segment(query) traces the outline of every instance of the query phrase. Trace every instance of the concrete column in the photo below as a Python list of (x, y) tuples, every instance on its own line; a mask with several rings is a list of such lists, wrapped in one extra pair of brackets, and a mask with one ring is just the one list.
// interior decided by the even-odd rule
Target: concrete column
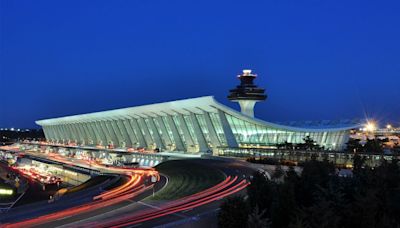
[(118, 143), (119, 147), (123, 147), (124, 145), (122, 144), (125, 144), (125, 148), (127, 143), (123, 136), (120, 130), (117, 125), (116, 126), (115, 120), (111, 120), (110, 118), (110, 124), (115, 133), (116, 137), (117, 135)]
[(47, 125), (46, 128), (48, 138), (47, 136), (46, 138), (48, 141), (53, 140), (55, 140), (55, 137), (51, 127), (51, 125)]
[(74, 140), (72, 141), (77, 142), (79, 137), (78, 138), (78, 134), (75, 132), (75, 130), (72, 125), (73, 124), (69, 123), (65, 125), (66, 127), (67, 128), (68, 128), (71, 133), (72, 137), (71, 140)]
[(148, 146), (145, 139), (143, 134), (139, 126), (137, 119), (133, 118), (129, 120), (129, 123), (136, 134), (139, 144), (140, 147), (148, 147)]
[(172, 116), (168, 115), (167, 114), (166, 118), (168, 122), (169, 128), (171, 129), (173, 137), (175, 142), (176, 148), (176, 150), (180, 151), (184, 151), (185, 150), (185, 146), (177, 129), (177, 127), (174, 122)]
[(86, 145), (89, 145), (89, 141), (92, 140), (93, 142), (93, 139), (87, 130), (85, 126), (85, 123), (83, 122), (79, 123), (78, 124), (78, 125), (82, 132), (85, 138)]
[(68, 141), (68, 140), (72, 140), (72, 136), (70, 130), (66, 128), (65, 124), (61, 124), (60, 126), (65, 135), (66, 139), (65, 137), (65, 143), (69, 142)]
[(50, 128), (53, 136), (53, 140), (58, 140), (59, 136), (58, 137), (57, 132), (54, 125), (51, 125)]
[(118, 147), (120, 143), (118, 137), (113, 129), (111, 125), (111, 122), (105, 118), (104, 123), (109, 132), (113, 142), (114, 147)]
[(208, 131), (213, 148), (218, 148), (216, 147), (221, 146), (221, 144), (219, 140), (218, 136), (214, 127), (212, 123), (211, 118), (209, 114), (209, 113), (204, 111), (203, 115), (204, 115), (205, 122), (207, 126)]
[(195, 135), (197, 139), (197, 141), (199, 145), (199, 152), (205, 152), (209, 150), (209, 148), (206, 140), (204, 136), (199, 123), (195, 114), (193, 113), (191, 113), (190, 116), (191, 121), (193, 125)]
[(82, 124), (84, 125), (84, 127), (90, 136), (90, 138), (93, 142), (94, 145), (97, 145), (97, 143), (99, 140), (96, 133), (91, 126), (91, 122), (86, 122)]
[(94, 130), (98, 133), (100, 138), (102, 142), (102, 145), (105, 146), (108, 144), (108, 138), (106, 134), (102, 128), (101, 123), (100, 125), (100, 121), (95, 121), (94, 123), (93, 121), (93, 126)]
[(102, 141), (101, 137), (100, 137), (98, 132), (95, 130), (94, 126), (94, 122), (90, 122), (86, 123), (87, 126), (90, 131), (93, 135), (94, 137), (94, 141), (95, 139), (94, 144), (96, 145), (101, 141)]
[(188, 128), (185, 121), (183, 116), (182, 114), (178, 114), (178, 118), (180, 127), (184, 135), (185, 140), (186, 142), (186, 146), (187, 150), (190, 150), (190, 147), (195, 144), (191, 136)]
[(322, 140), (321, 141), (322, 145), (326, 144), (327, 142), (326, 143), (327, 139), (327, 132), (323, 132)]
[(83, 135), (82, 134), (79, 130), (76, 123), (72, 123), (71, 126), (74, 130), (76, 134), (77, 139), (77, 143), (82, 143), (84, 139)]
[[(166, 145), (165, 146), (167, 147), (168, 144), (172, 144), (172, 140), (171, 140), (168, 132), (165, 125), (163, 120), (161, 116), (157, 116), (156, 119), (157, 122), (160, 127), (160, 129), (162, 133), (162, 138)], [(168, 149), (169, 149), (171, 148), (166, 148)]]
[(136, 134), (132, 128), (132, 127), (129, 122), (129, 119), (125, 119), (121, 121), (123, 122), (122, 123), (125, 128), (126, 132), (127, 130), (128, 138), (129, 136), (131, 143), (132, 141), (132, 147), (138, 147), (136, 146), (140, 145), (139, 140), (137, 138)]
[(52, 129), (54, 133), (55, 136), (55, 140), (58, 142), (61, 137), (59, 134), (58, 130), (57, 129), (57, 125), (52, 125)]
[(62, 127), (62, 124), (59, 124), (57, 127), (59, 132), (60, 132), (61, 137), (61, 141), (66, 141), (68, 137), (67, 135), (67, 131), (66, 133)]
[(86, 146), (88, 143), (88, 138), (85, 133), (81, 125), (79, 124), (81, 123), (75, 123), (75, 126), (80, 134), (81, 138), (80, 136), (82, 143), (83, 141)]
[(124, 125), (123, 124), (123, 120), (119, 119), (118, 120), (114, 120), (116, 124), (120, 130), (122, 135), (125, 140), (126, 146), (128, 147), (132, 147), (134, 146), (134, 142), (132, 142), (130, 136), (129, 138), (129, 134), (126, 129)]
[(81, 139), (84, 140), (86, 146), (88, 144), (89, 140), (89, 139), (84, 130), (82, 124), (81, 126), (81, 122), (80, 124), (79, 122), (75, 124), (77, 128), (81, 135)]
[(156, 148), (159, 148), (166, 149), (166, 147), (163, 143), (161, 137), (157, 128), (154, 122), (152, 117), (148, 117), (148, 122), (150, 126), (148, 126), (152, 129), (153, 135), (154, 140), (156, 144)]
[(228, 147), (238, 147), (238, 142), (237, 144), (236, 138), (235, 138), (230, 125), (225, 115), (225, 113), (218, 109), (218, 113), (222, 126), (223, 131), (226, 138), (226, 140)]
[(110, 141), (111, 143), (112, 141), (115, 146), (115, 142), (113, 142), (113, 139), (109, 130), (106, 126), (105, 122), (106, 121), (102, 120), (98, 122), (101, 127), (103, 132), (106, 137), (107, 141), (105, 143), (106, 147), (109, 143), (110, 145)]
[(146, 143), (149, 149), (151, 144), (152, 146), (154, 142), (153, 141), (149, 130), (143, 118), (139, 118), (138, 121), (140, 127), (143, 131), (144, 133), (144, 137), (146, 141)]

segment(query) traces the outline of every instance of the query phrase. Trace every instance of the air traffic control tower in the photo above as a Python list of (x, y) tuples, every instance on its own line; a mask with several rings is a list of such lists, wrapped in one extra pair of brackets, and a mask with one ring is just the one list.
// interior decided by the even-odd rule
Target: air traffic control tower
[(265, 89), (257, 87), (252, 81), (258, 76), (256, 74), (252, 74), (250, 70), (243, 70), (242, 74), (237, 76), (241, 82), (235, 89), (230, 90), (230, 95), (229, 93), (228, 99), (234, 102), (238, 102), (241, 108), (241, 112), (247, 116), (254, 117), (254, 107), (257, 102), (266, 100), (267, 96), (265, 93)]

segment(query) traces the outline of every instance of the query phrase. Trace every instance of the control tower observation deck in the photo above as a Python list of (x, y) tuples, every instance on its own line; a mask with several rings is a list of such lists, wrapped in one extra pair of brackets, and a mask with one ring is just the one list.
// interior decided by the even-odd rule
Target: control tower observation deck
[(242, 113), (251, 117), (254, 117), (254, 107), (257, 102), (266, 100), (267, 96), (265, 93), (265, 89), (257, 87), (252, 81), (258, 76), (256, 74), (252, 74), (250, 70), (243, 70), (242, 74), (237, 76), (241, 82), (235, 89), (230, 90), (230, 95), (229, 93), (228, 99), (234, 102), (238, 102), (241, 108)]

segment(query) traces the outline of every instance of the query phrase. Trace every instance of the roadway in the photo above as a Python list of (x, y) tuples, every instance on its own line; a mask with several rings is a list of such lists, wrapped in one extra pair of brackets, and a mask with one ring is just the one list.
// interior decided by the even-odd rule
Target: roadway
[(156, 204), (149, 203), (146, 199), (140, 200), (131, 200), (132, 203), (107, 212), (96, 214), (92, 217), (88, 216), (83, 216), (81, 220), (70, 223), (52, 223), (57, 227), (128, 227), (133, 226), (148, 227), (163, 226), (167, 224), (174, 227), (179, 226), (202, 227), (206, 224), (216, 224), (216, 214), (224, 197), (233, 194), (245, 194), (246, 179), (253, 174), (254, 169), (249, 168), (241, 162), (224, 162), (212, 160), (196, 160), (192, 162), (198, 162), (204, 165), (216, 167), (225, 173), (228, 177), (224, 182), (219, 184), (219, 187), (213, 187), (202, 192), (173, 201)]
[[(249, 182), (249, 177), (253, 174), (254, 170), (243, 162), (234, 160), (225, 161), (198, 159), (193, 159), (192, 162), (200, 163), (206, 167), (211, 166), (219, 169), (227, 176), (226, 180), (211, 188), (195, 194), (172, 201), (152, 204), (147, 201), (148, 197), (153, 194), (153, 185), (149, 183), (149, 179), (144, 180), (139, 178), (144, 174), (135, 174), (140, 180), (125, 189), (118, 191), (114, 189), (109, 191), (116, 191), (105, 195), (94, 201), (68, 210), (60, 211), (11, 225), (9, 227), (110, 227), (126, 227), (135, 226), (152, 227), (167, 224), (184, 227), (188, 225), (191, 227), (202, 226), (210, 219), (210, 214), (215, 216), (211, 219), (216, 225), (215, 215), (223, 198), (233, 194), (245, 194), (245, 189)], [(60, 162), (64, 162), (89, 168), (102, 169), (101, 171), (121, 173), (127, 173), (126, 169), (115, 168), (89, 164), (85, 161), (77, 159), (62, 157), (58, 155), (49, 157)], [(167, 179), (161, 175), (160, 181), (154, 185), (154, 192), (159, 190), (166, 184)], [(36, 153), (30, 152), (30, 155), (39, 155)], [(40, 153), (39, 156), (45, 156)]]

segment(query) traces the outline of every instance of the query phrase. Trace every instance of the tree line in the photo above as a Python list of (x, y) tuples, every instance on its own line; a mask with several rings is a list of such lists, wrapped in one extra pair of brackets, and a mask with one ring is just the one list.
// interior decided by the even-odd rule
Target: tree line
[(219, 226), (233, 228), (238, 227), (264, 227), (279, 228), (283, 227), (296, 228), (307, 228), (372, 227), (400, 227), (400, 171), (398, 160), (384, 161), (380, 166), (372, 168), (365, 165), (365, 159), (357, 155), (353, 159), (353, 175), (346, 177), (339, 176), (338, 171), (333, 164), (327, 161), (318, 161), (314, 158), (306, 162), (301, 173), (296, 173), (292, 167), (285, 173), (279, 166), (271, 179), (267, 179), (262, 173), (256, 172), (247, 190), (247, 197), (239, 196), (228, 198), (222, 205), (218, 216)]

